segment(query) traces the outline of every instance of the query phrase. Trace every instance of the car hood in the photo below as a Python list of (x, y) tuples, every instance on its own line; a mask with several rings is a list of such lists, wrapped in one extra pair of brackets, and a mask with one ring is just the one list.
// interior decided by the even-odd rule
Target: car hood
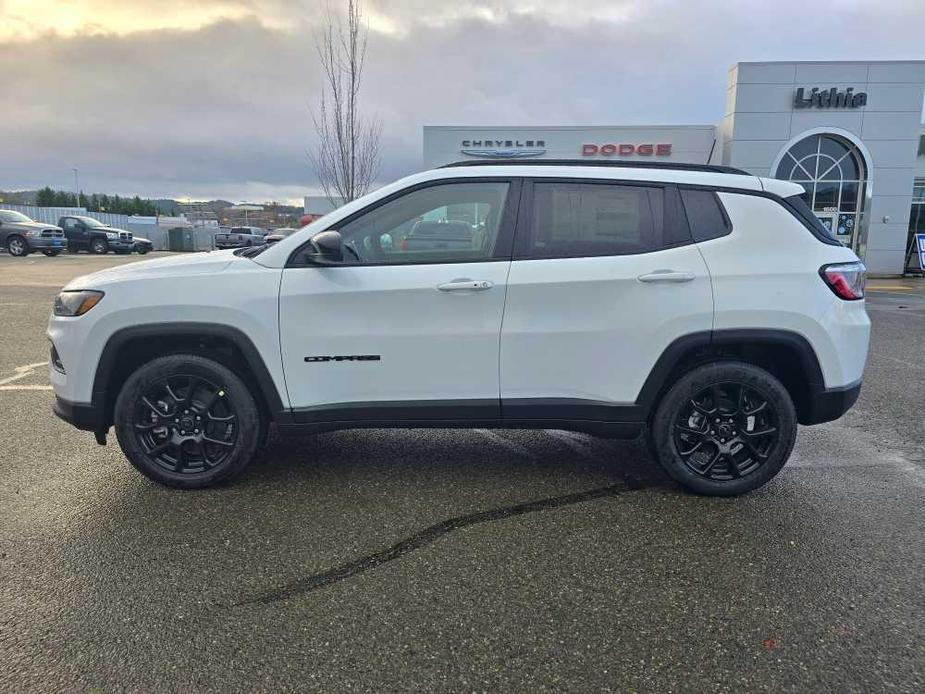
[(44, 229), (61, 230), (57, 225), (50, 223), (46, 224), (39, 222), (32, 221), (30, 222), (8, 222), (3, 225), (6, 226), (15, 227), (21, 229), (39, 229), (46, 230)]
[(233, 262), (250, 262), (235, 256), (233, 250), (192, 253), (130, 263), (83, 276), (72, 280), (64, 289), (68, 290), (85, 289), (93, 289), (118, 282), (149, 277), (182, 276), (220, 273)]

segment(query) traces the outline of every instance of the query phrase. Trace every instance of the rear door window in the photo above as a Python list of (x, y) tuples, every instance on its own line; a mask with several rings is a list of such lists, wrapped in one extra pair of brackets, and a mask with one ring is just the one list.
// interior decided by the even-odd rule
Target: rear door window
[(559, 258), (627, 255), (645, 253), (690, 242), (690, 234), (683, 222), (677, 190), (672, 186), (627, 185), (603, 182), (534, 181), (527, 222), (519, 233), (517, 258)]

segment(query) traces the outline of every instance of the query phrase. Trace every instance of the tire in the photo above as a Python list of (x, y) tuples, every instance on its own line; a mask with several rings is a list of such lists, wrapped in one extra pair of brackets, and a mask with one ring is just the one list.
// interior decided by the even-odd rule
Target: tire
[(789, 458), (796, 438), (797, 424), (796, 412), (789, 394), (780, 381), (764, 369), (743, 362), (721, 361), (697, 368), (681, 377), (662, 398), (657, 407), (650, 432), (652, 448), (660, 465), (667, 474), (687, 489), (696, 493), (715, 496), (731, 496), (746, 493), (763, 486), (779, 472)]
[(7, 248), (10, 255), (16, 257), (26, 257), (30, 252), (28, 244), (22, 236), (14, 235), (7, 238)]
[(108, 244), (104, 239), (94, 239), (90, 244), (89, 251), (93, 254), (104, 254), (108, 253), (109, 249)]
[(144, 255), (148, 253), (149, 249), (146, 247), (142, 246), (137, 249), (137, 253), (140, 255)]
[(227, 367), (210, 359), (195, 355), (177, 354), (158, 358), (143, 365), (130, 375), (121, 389), (115, 403), (115, 430), (120, 447), (132, 465), (151, 480), (170, 487), (188, 489), (209, 487), (234, 478), (251, 462), (263, 434), (264, 426), (257, 403), (245, 383)]
[(61, 253), (61, 250), (47, 249), (45, 249), (41, 251), (45, 256), (50, 257), (55, 257)]
[(80, 248), (79, 248), (78, 244), (74, 243), (68, 243), (67, 248), (68, 253), (76, 254), (79, 253)]

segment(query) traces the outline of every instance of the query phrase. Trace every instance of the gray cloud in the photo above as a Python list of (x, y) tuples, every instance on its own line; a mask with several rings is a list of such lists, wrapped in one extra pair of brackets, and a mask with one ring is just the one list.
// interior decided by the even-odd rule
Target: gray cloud
[[(722, 118), (727, 69), (738, 60), (913, 58), (925, 9), (921, 2), (844, 3), (837, 8), (794, 3), (737, 3), (722, 10), (703, 2), (592, 2), (575, 12), (575, 2), (484, 2), (458, 7), (415, 0), (396, 2), (377, 1), (369, 6), (376, 26), (389, 29), (371, 34), (363, 103), (383, 120), (383, 181), (420, 168), (422, 124), (585, 124), (712, 123)], [(257, 199), (295, 197), (315, 187), (305, 151), (313, 136), (307, 108), (315, 101), (318, 82), (310, 25), (318, 19), (317, 3), (242, 0), (233, 7), (264, 14), (217, 22), (194, 31), (160, 30), (121, 35), (49, 36), (0, 44), (0, 133), (0, 188), (71, 186), (71, 166), (79, 166), (84, 189), (149, 195), (210, 196)]]

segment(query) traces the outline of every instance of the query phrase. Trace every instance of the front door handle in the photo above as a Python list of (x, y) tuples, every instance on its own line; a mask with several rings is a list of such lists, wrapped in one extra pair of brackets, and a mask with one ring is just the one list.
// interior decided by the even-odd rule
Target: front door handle
[(664, 270), (657, 270), (650, 273), (644, 274), (637, 277), (639, 281), (647, 283), (660, 282), (681, 283), (691, 281), (695, 279), (694, 273), (682, 271)]
[(437, 285), (437, 289), (444, 292), (461, 291), (482, 291), (487, 290), (493, 287), (493, 282), (486, 280), (456, 279), (455, 280)]

